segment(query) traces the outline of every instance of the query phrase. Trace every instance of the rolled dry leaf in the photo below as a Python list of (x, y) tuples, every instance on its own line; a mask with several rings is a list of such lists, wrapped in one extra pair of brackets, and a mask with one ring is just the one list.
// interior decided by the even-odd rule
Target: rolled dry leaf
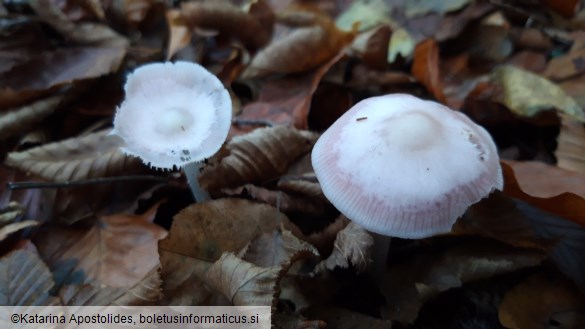
[(205, 190), (212, 191), (227, 187), (236, 187), (248, 183), (259, 183), (276, 178), (286, 172), (291, 163), (310, 150), (318, 135), (313, 133), (283, 126), (257, 129), (246, 135), (234, 137), (227, 145), (228, 155), (219, 159), (211, 160), (210, 164), (204, 167), (199, 179), (200, 183)]
[(275, 306), (278, 293), (278, 282), (281, 270), (280, 266), (265, 268), (256, 266), (237, 257), (232, 253), (224, 253), (218, 261), (207, 271), (206, 281), (213, 289), (220, 292), (231, 302), (236, 306)]
[(332, 254), (319, 265), (332, 271), (335, 267), (348, 268), (351, 264), (360, 272), (366, 270), (370, 262), (370, 257), (371, 249), (374, 243), (374, 239), (368, 232), (358, 225), (351, 221), (343, 230), (339, 231), (335, 240)]
[(231, 35), (239, 39), (247, 46), (254, 48), (260, 48), (270, 41), (275, 17), (270, 8), (264, 1), (257, 1), (251, 8), (251, 13), (247, 13), (230, 2), (226, 1), (207, 1), (205, 2), (183, 2), (181, 6), (181, 14), (183, 18), (191, 28), (196, 27), (206, 29), (213, 29), (226, 34)]

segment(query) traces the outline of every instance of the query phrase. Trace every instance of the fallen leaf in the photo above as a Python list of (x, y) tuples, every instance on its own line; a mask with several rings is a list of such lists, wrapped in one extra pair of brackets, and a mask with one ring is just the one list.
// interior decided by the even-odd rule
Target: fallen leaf
[(276, 226), (278, 222), (288, 222), (285, 216), (273, 207), (241, 199), (220, 199), (208, 202), (194, 204), (184, 209), (176, 215), (169, 233), (168, 237), (159, 243), (159, 251), (161, 255), (163, 287), (165, 301), (175, 305), (189, 301), (199, 305), (207, 299), (210, 293), (203, 285), (203, 280), (208, 269), (225, 252), (235, 252), (241, 249), (255, 237), (260, 234), (272, 232)]
[(502, 87), (503, 91), (503, 99), (500, 101), (509, 108), (514, 113), (523, 116), (532, 117), (544, 110), (556, 109), (567, 114), (573, 118), (582, 122), (585, 121), (585, 114), (579, 105), (570, 97), (565, 94), (561, 88), (548, 80), (540, 76), (524, 70), (510, 66), (501, 66), (492, 73), (493, 81)]
[(157, 246), (158, 241), (165, 237), (167, 233), (164, 229), (150, 222), (156, 213), (156, 206), (143, 215), (129, 215), (121, 214), (105, 216), (95, 220), (92, 226), (88, 229), (53, 225), (38, 235), (35, 241), (41, 254), (55, 274), (56, 282), (58, 286), (65, 284), (81, 284), (94, 282), (111, 287), (133, 287), (160, 264), (158, 255)]
[(499, 309), (499, 320), (506, 328), (517, 329), (550, 328), (554, 327), (572, 329), (581, 328), (585, 320), (585, 310), (583, 306), (585, 302), (585, 296), (581, 293), (567, 280), (560, 276), (541, 271), (532, 275), (509, 291), (504, 297)]
[(40, 223), (36, 221), (32, 220), (24, 220), (26, 221), (22, 221), (9, 224), (5, 225), (0, 228), (0, 242), (4, 240), (11, 234), (19, 231), (23, 229), (39, 225)]
[(555, 156), (557, 160), (557, 166), (561, 168), (574, 171), (585, 175), (585, 126), (580, 122), (575, 121), (564, 115), (560, 115), (561, 123), (560, 132), (557, 138), (557, 148), (555, 151)]
[(405, 5), (404, 9), (406, 17), (411, 18), (417, 16), (423, 16), (429, 13), (435, 13), (443, 15), (444, 14), (461, 9), (471, 2), (471, 0), (443, 0), (445, 1), (437, 0), (413, 0), (409, 1), (405, 1)]
[(285, 173), (292, 162), (311, 149), (313, 143), (316, 139), (316, 135), (312, 133), (282, 126), (258, 129), (246, 135), (234, 137), (227, 145), (228, 155), (219, 159), (211, 159), (209, 164), (204, 167), (198, 179), (204, 190), (211, 191), (226, 187), (235, 187), (247, 183), (259, 183), (275, 178)]
[(17, 249), (3, 256), (0, 260), (0, 276), (2, 279), (0, 282), (0, 305), (26, 306), (34, 306), (53, 305), (55, 302), (54, 298), (50, 296), (50, 291), (54, 285), (53, 277), (49, 269), (41, 259), (34, 248), (29, 248), (25, 249)]
[(192, 34), (191, 33), (191, 29), (183, 19), (182, 19), (180, 10), (176, 9), (171, 9), (166, 12), (166, 18), (169, 31), (169, 39), (166, 51), (166, 60), (169, 60), (182, 49), (186, 47), (191, 41)]
[(408, 59), (412, 57), (414, 53), (417, 44), (416, 40), (412, 37), (406, 29), (402, 28), (393, 31), (388, 47), (388, 51), (387, 62), (392, 64), (396, 60), (399, 54), (403, 58)]
[[(258, 100), (247, 105), (242, 109), (242, 113), (237, 116), (236, 120), (251, 120), (260, 119), (268, 121), (272, 124), (277, 124), (289, 126), (293, 126), (299, 129), (308, 129), (308, 122), (309, 110), (311, 106), (311, 99), (316, 91), (323, 77), (334, 64), (344, 55), (340, 52), (339, 54), (316, 70), (301, 76), (284, 78), (276, 80), (271, 80), (262, 86)], [(231, 135), (234, 135), (234, 127), (232, 126)]]
[(10, 111), (4, 112), (0, 118), (0, 140), (13, 136), (17, 134), (26, 132), (35, 125), (41, 122), (55, 111), (59, 105), (64, 96), (58, 95), (40, 100), (28, 105), (17, 108)]
[(109, 129), (80, 137), (67, 139), (63, 141), (47, 144), (21, 152), (9, 153), (6, 159), (6, 164), (49, 180), (63, 182), (67, 181), (118, 175), (136, 168), (140, 168), (140, 159), (124, 155), (120, 150), (120, 146), (117, 139), (109, 135)]
[(257, 266), (266, 268), (268, 267), (284, 265), (299, 253), (306, 253), (318, 258), (319, 254), (315, 247), (304, 241), (298, 239), (291, 231), (276, 229), (269, 233), (264, 233), (253, 239), (246, 248), (241, 258), (246, 261), (251, 263)]
[(387, 2), (380, 0), (371, 0), (369, 1), (361, 0), (359, 1), (352, 1), (350, 6), (341, 14), (337, 18), (335, 24), (341, 29), (347, 31), (351, 31), (354, 27), (356, 23), (359, 23), (359, 28), (361, 31), (365, 31), (382, 24), (387, 24), (395, 28), (397, 25), (390, 16), (392, 7)]
[(427, 39), (427, 40), (418, 44), (414, 51), (414, 57), (411, 71), (413, 76), (415, 76), (420, 83), (424, 85), (431, 94), (440, 102), (444, 104), (447, 102), (443, 92), (439, 63), (439, 50), (436, 42), (431, 39)]
[[(0, 92), (15, 91), (19, 93), (43, 90), (85, 79), (95, 78), (115, 72), (119, 69), (126, 52), (123, 48), (77, 47), (72, 47), (43, 52), (25, 63), (16, 65), (9, 70), (0, 73), (0, 79), (3, 83)], [(42, 69), (43, 75), (37, 74)]]
[(371, 248), (374, 246), (374, 238), (365, 230), (358, 225), (352, 222), (350, 222), (345, 228), (338, 232), (334, 244), (334, 248), (332, 254), (319, 265), (330, 270), (334, 270), (336, 267), (347, 268), (354, 266), (358, 272), (362, 272), (366, 270), (370, 263)]
[(221, 292), (234, 306), (275, 306), (278, 293), (277, 284), (282, 274), (279, 266), (264, 268), (256, 266), (237, 257), (232, 253), (225, 252), (221, 257), (208, 271), (206, 277), (206, 282), (214, 289)]
[[(242, 79), (257, 78), (274, 74), (282, 74), (304, 72), (315, 68), (325, 63), (339, 54), (342, 49), (351, 43), (354, 37), (354, 33), (341, 31), (335, 25), (328, 17), (322, 16), (314, 26), (297, 28), (285, 36), (274, 41), (257, 53), (241, 76)], [(311, 53), (311, 56), (306, 56), (307, 53)]]
[(420, 308), (427, 301), (439, 293), (452, 288), (460, 287), (465, 283), (477, 280), (492, 278), (497, 275), (508, 273), (521, 269), (538, 265), (546, 258), (545, 254), (537, 250), (519, 249), (496, 243), (478, 239), (464, 243), (460, 242), (454, 245), (443, 248), (435, 247), (426, 251), (418, 252), (402, 262), (390, 266), (383, 278), (381, 290), (386, 299), (386, 305), (382, 309), (383, 318), (399, 321), (403, 323), (412, 323), (416, 318)]
[(542, 198), (550, 198), (565, 193), (571, 193), (579, 196), (585, 199), (585, 177), (581, 174), (563, 169), (543, 163), (535, 161), (523, 161), (501, 160), (513, 169), (515, 178), (519, 188), (526, 193), (532, 196)]
[(254, 49), (262, 47), (270, 41), (275, 17), (270, 8), (265, 1), (254, 1), (251, 6), (250, 13), (247, 13), (230, 2), (226, 1), (188, 2), (182, 3), (180, 11), (183, 19), (191, 28), (196, 27), (217, 30), (221, 33), (234, 36), (242, 41), (243, 44)]
[(158, 267), (149, 272), (142, 280), (133, 287), (125, 288), (111, 287), (90, 283), (79, 285), (68, 285), (64, 286), (60, 289), (58, 294), (63, 305), (68, 306), (94, 306), (119, 305), (124, 306), (129, 305), (133, 306), (144, 305), (154, 305), (162, 296), (160, 287), (161, 283)]
[(572, 78), (585, 73), (585, 49), (579, 49), (571, 51), (565, 55), (553, 58), (549, 61), (543, 74), (545, 77), (554, 81), (560, 81)]
[[(548, 212), (573, 221), (585, 227), (585, 199), (583, 199), (584, 191), (583, 191), (585, 179), (582, 175), (538, 162), (523, 162), (501, 161), (502, 169), (504, 176), (504, 193), (510, 197), (517, 198)], [(555, 179), (560, 179), (562, 182), (556, 182)]]

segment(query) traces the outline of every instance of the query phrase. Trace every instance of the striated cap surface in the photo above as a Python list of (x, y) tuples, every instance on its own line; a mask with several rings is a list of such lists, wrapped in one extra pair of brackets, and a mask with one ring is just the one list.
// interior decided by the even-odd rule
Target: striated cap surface
[(495, 189), (503, 189), (503, 180), (496, 147), (488, 132), (464, 115), (435, 102), (422, 100), (413, 96), (402, 94), (392, 94), (367, 99), (358, 103), (343, 115), (319, 138), (312, 152), (312, 164), (325, 195), (340, 212), (366, 229), (383, 235), (405, 238), (421, 238), (450, 231), (455, 220), (462, 215), (469, 206), (486, 196)]

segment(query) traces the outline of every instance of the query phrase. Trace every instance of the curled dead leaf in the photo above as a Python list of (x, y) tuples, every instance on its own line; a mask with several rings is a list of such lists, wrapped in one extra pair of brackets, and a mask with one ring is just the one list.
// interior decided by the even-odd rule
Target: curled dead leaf
[(311, 149), (317, 136), (313, 133), (283, 126), (257, 129), (246, 135), (234, 137), (227, 145), (228, 155), (218, 159), (211, 159), (210, 164), (204, 167), (199, 178), (200, 183), (205, 190), (212, 191), (227, 187), (234, 187), (248, 183), (259, 183), (276, 178), (280, 175), (284, 174), (292, 162)]
[(40, 223), (36, 221), (32, 220), (27, 220), (23, 221), (9, 224), (1, 227), (0, 230), (0, 242), (4, 240), (11, 234), (19, 231), (23, 229), (39, 225)]
[(557, 160), (557, 166), (561, 168), (574, 171), (585, 175), (585, 127), (583, 123), (576, 121), (565, 115), (560, 115), (561, 119), (561, 123), (560, 132), (557, 138), (557, 148), (555, 151), (555, 156)]
[[(346, 46), (353, 40), (355, 33), (340, 31), (328, 17), (322, 16), (314, 26), (297, 28), (290, 33), (281, 38), (275, 40), (262, 50), (254, 57), (246, 70), (242, 74), (242, 79), (256, 78), (274, 74), (282, 74), (302, 72), (315, 68), (333, 58)], [(306, 56), (309, 52), (312, 56)]]
[(499, 100), (514, 113), (523, 116), (531, 117), (544, 110), (556, 109), (564, 113), (581, 122), (585, 122), (585, 114), (579, 105), (558, 86), (552, 82), (536, 74), (511, 66), (501, 66), (494, 71), (491, 79), (503, 89), (503, 99)]
[(414, 56), (412, 68), (411, 70), (413, 75), (417, 78), (438, 101), (444, 104), (447, 102), (443, 92), (443, 88), (441, 80), (439, 61), (439, 52), (437, 43), (432, 39), (428, 39), (416, 45), (414, 52)]
[(243, 44), (255, 49), (263, 46), (269, 41), (272, 34), (273, 25), (275, 17), (270, 8), (265, 1), (255, 1), (251, 6), (250, 13), (247, 13), (233, 4), (231, 1), (217, 1), (194, 2), (183, 2), (180, 9), (181, 15), (185, 22), (192, 28), (196, 27), (217, 30), (221, 33), (234, 36), (241, 40)]
[(278, 293), (278, 281), (281, 276), (281, 270), (280, 266), (264, 268), (256, 266), (237, 257), (232, 253), (225, 252), (221, 257), (209, 270), (206, 275), (206, 282), (214, 289), (221, 292), (234, 306), (275, 306)]
[(108, 135), (109, 131), (101, 131), (80, 137), (67, 139), (63, 141), (47, 144), (21, 152), (9, 153), (6, 159), (6, 164), (31, 173), (37, 176), (54, 181), (68, 181), (117, 175), (140, 167), (140, 160), (124, 155), (119, 149), (119, 144), (116, 139)]
[(575, 222), (585, 227), (585, 179), (582, 175), (538, 162), (519, 162), (506, 160), (501, 162), (505, 182), (504, 193), (511, 197), (517, 198), (535, 206), (543, 210)]
[(168, 237), (159, 243), (159, 251), (161, 256), (163, 287), (165, 296), (164, 303), (172, 305), (184, 305), (188, 303), (200, 305), (206, 301), (211, 293), (203, 284), (205, 274), (214, 262), (225, 252), (235, 252), (241, 249), (255, 237), (264, 233), (271, 233), (279, 222), (287, 226), (288, 219), (274, 207), (242, 199), (219, 199), (203, 203), (194, 204), (184, 209), (174, 217), (173, 223)]
[(374, 243), (374, 239), (368, 232), (358, 225), (352, 222), (350, 222), (344, 229), (338, 232), (334, 244), (334, 248), (332, 254), (319, 265), (320, 266), (332, 270), (337, 267), (347, 268), (352, 264), (358, 272), (362, 272), (366, 270), (370, 262), (371, 249)]
[(311, 254), (315, 257), (319, 256), (318, 251), (310, 244), (297, 238), (291, 231), (276, 229), (269, 233), (265, 233), (253, 239), (245, 249), (242, 259), (260, 267), (266, 267), (279, 266), (289, 262), (292, 258), (296, 258), (298, 253), (304, 253)]

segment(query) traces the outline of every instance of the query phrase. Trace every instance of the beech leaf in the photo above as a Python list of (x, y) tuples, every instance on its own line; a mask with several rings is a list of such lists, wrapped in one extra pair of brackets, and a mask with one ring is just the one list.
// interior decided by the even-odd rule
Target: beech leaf
[(350, 222), (344, 229), (338, 232), (334, 243), (334, 247), (333, 251), (329, 257), (323, 261), (322, 266), (330, 270), (337, 268), (335, 267), (347, 268), (351, 265), (355, 266), (358, 272), (362, 272), (366, 270), (370, 262), (371, 249), (374, 243), (374, 239), (368, 232), (358, 225), (352, 222)]
[(61, 95), (57, 95), (40, 100), (28, 105), (3, 113), (0, 117), (0, 140), (28, 131), (31, 127), (40, 122), (54, 112), (63, 98)]
[(0, 305), (27, 306), (40, 306), (51, 305), (55, 302), (50, 295), (50, 291), (54, 285), (53, 277), (49, 269), (41, 259), (34, 248), (29, 248), (25, 249), (17, 249), (7, 254), (0, 259)]
[(531, 117), (544, 110), (556, 109), (564, 113), (581, 122), (585, 122), (585, 114), (579, 105), (558, 86), (539, 75), (511, 66), (501, 66), (495, 70), (492, 76), (495, 82), (502, 87), (504, 93), (502, 102), (514, 113), (523, 116)]
[(48, 144), (20, 152), (13, 152), (8, 154), (6, 164), (48, 180), (57, 181), (67, 181), (110, 176), (119, 174), (139, 166), (140, 162), (138, 158), (128, 157), (119, 150), (119, 143), (114, 137), (108, 135), (109, 131), (103, 131)]
[(274, 207), (241, 199), (220, 199), (202, 203), (194, 204), (184, 209), (175, 216), (168, 237), (159, 243), (159, 247), (161, 256), (163, 287), (166, 302), (174, 305), (187, 302), (201, 305), (210, 293), (202, 284), (206, 272), (213, 263), (219, 259), (222, 253), (239, 251), (243, 248), (255, 237), (263, 233), (270, 233), (275, 229), (278, 222), (287, 223), (288, 219)]
[(561, 115), (561, 123), (560, 132), (557, 138), (557, 148), (555, 151), (555, 156), (557, 160), (557, 166), (561, 168), (574, 171), (585, 175), (585, 127), (583, 123), (576, 121), (565, 115)]
[(227, 145), (228, 156), (212, 159), (210, 164), (204, 167), (199, 178), (199, 182), (206, 190), (211, 191), (226, 187), (234, 187), (248, 183), (257, 183), (276, 178), (286, 172), (291, 163), (310, 150), (317, 136), (313, 133), (283, 126), (257, 129), (246, 135), (234, 137)]
[(280, 277), (281, 268), (279, 266), (266, 268), (256, 266), (237, 257), (232, 253), (225, 252), (221, 257), (208, 271), (206, 277), (206, 281), (210, 286), (219, 291), (235, 306), (275, 306), (276, 297), (278, 293), (277, 284)]
[(38, 235), (36, 242), (41, 253), (55, 273), (57, 285), (68, 284), (81, 284), (93, 282), (112, 287), (133, 287), (160, 264), (157, 247), (158, 241), (166, 236), (167, 232), (162, 228), (150, 222), (156, 213), (154, 208), (142, 215), (128, 215), (122, 214), (103, 216), (96, 220), (89, 229), (55, 226), (50, 227), (45, 231)]

